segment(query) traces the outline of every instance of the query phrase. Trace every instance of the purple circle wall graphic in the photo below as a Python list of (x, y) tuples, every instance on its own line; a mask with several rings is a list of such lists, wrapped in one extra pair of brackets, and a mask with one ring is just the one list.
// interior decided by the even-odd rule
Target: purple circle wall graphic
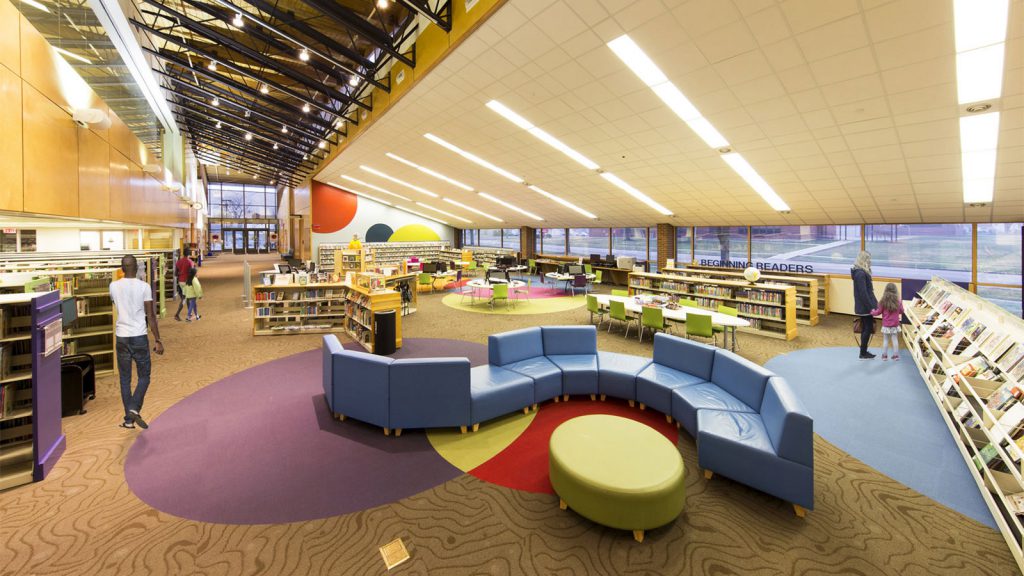
[(365, 241), (370, 242), (387, 242), (393, 233), (393, 229), (387, 225), (382, 223), (378, 223), (371, 226), (366, 232), (365, 237)]

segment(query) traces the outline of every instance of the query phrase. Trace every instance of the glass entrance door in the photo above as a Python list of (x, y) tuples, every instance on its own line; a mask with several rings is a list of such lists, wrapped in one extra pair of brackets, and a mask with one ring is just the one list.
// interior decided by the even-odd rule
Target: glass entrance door
[[(264, 230), (260, 230), (255, 232), (257, 235), (257, 250), (261, 253), (268, 253), (268, 231)], [(251, 235), (254, 232), (250, 232)]]

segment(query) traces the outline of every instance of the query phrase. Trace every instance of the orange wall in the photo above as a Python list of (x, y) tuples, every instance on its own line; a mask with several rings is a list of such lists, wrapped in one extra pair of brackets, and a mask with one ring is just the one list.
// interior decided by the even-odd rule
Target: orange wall
[[(127, 223), (177, 227), (188, 227), (190, 210), (181, 207), (173, 193), (164, 191), (159, 180), (143, 172), (142, 167), (153, 161), (146, 148), (130, 130), (61, 58), (8, 0), (0, 0), (0, 127), (0, 209), (27, 213), (123, 221)], [(112, 123), (109, 129), (81, 129), (71, 120), (71, 110), (77, 107), (99, 108), (110, 113)]]

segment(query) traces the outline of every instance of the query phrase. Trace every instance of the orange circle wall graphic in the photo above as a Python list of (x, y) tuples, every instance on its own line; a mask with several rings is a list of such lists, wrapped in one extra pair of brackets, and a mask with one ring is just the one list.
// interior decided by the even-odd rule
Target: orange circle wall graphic
[(356, 214), (358, 206), (358, 197), (351, 193), (329, 185), (313, 181), (311, 189), (312, 217), (312, 232), (325, 234), (336, 232), (342, 229), (352, 222)]

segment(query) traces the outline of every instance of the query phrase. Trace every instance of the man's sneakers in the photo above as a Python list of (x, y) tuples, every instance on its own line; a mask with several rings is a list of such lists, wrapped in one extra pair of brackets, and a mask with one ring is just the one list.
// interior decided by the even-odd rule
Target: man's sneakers
[(135, 429), (136, 427), (134, 422), (129, 420), (126, 420), (119, 424), (120, 427), (127, 429)]
[(133, 423), (143, 429), (148, 429), (148, 425), (138, 412), (139, 411), (134, 410), (130, 410), (128, 414)]

